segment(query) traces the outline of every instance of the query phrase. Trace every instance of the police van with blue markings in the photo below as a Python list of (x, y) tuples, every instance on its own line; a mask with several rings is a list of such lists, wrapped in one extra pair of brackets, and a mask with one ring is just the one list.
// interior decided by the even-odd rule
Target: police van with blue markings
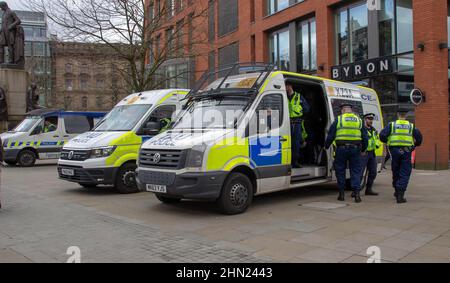
[(4, 161), (9, 165), (18, 165), (24, 167), (30, 167), (34, 166), (37, 160), (57, 160), (60, 156), (61, 150), (66, 143), (79, 134), (89, 131), (105, 116), (106, 112), (68, 112), (63, 110), (47, 109), (41, 109), (27, 113), (27, 117), (15, 128), (11, 131), (1, 134), (0, 137), (3, 143), (4, 151)]
[[(383, 128), (383, 120), (378, 96), (372, 89), (318, 77), (275, 70), (271, 65), (253, 64), (238, 64), (219, 71), (205, 74), (188, 96), (184, 109), (170, 129), (143, 144), (139, 154), (137, 174), (137, 182), (140, 190), (154, 193), (162, 203), (176, 203), (184, 199), (216, 201), (220, 210), (226, 214), (237, 214), (246, 211), (255, 196), (278, 191), (310, 186), (335, 181), (333, 169), (333, 149), (326, 150), (324, 146), (327, 132), (331, 125), (340, 114), (340, 104), (352, 104), (355, 111), (360, 115), (375, 113), (374, 127), (379, 131)], [(292, 84), (294, 91), (304, 96), (312, 110), (304, 117), (307, 142), (300, 155), (302, 168), (294, 169), (292, 165), (292, 138), (288, 95), (286, 91), (286, 83)], [(377, 151), (381, 164), (382, 148)]]

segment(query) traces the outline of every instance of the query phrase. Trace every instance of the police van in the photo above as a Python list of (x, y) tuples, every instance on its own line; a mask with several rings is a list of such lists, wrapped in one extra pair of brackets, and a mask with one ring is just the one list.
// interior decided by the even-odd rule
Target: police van
[(77, 183), (83, 187), (89, 188), (101, 185), (112, 185), (121, 193), (134, 193), (138, 191), (136, 186), (135, 177), (136, 163), (139, 149), (143, 142), (165, 130), (170, 124), (172, 119), (181, 108), (182, 100), (188, 92), (188, 90), (169, 89), (143, 92), (130, 95), (124, 99), (91, 131), (76, 137), (64, 146), (58, 165), (58, 171), (60, 179)]
[(90, 130), (107, 114), (103, 112), (67, 112), (62, 110), (40, 109), (28, 113), (26, 118), (15, 128), (11, 131), (4, 133), (0, 136), (4, 147), (4, 161), (9, 165), (18, 165), (24, 167), (31, 167), (35, 165), (36, 160), (46, 160), (53, 159), (57, 160), (64, 145), (71, 139), (80, 134)]
[[(246, 211), (255, 196), (278, 191), (310, 186), (335, 180), (333, 169), (333, 149), (327, 150), (323, 148), (328, 129), (340, 113), (340, 105), (344, 103), (352, 104), (359, 115), (370, 113), (376, 113), (374, 127), (379, 131), (383, 128), (383, 123), (379, 100), (376, 92), (371, 89), (350, 84), (312, 76), (275, 70), (272, 66), (253, 64), (239, 64), (227, 69), (205, 75), (190, 93), (183, 113), (179, 115), (170, 130), (155, 137), (143, 144), (138, 161), (137, 179), (140, 190), (155, 193), (157, 198), (164, 203), (176, 203), (183, 199), (204, 200), (216, 201), (221, 211), (227, 214), (237, 214)], [(285, 87), (286, 81), (294, 86), (294, 90), (304, 96), (311, 106), (310, 114), (305, 117), (305, 127), (308, 133), (308, 144), (302, 153), (302, 169), (293, 169), (291, 165), (291, 137), (289, 103)], [(381, 148), (376, 154), (381, 157), (383, 153)], [(220, 74), (222, 78), (215, 80)]]

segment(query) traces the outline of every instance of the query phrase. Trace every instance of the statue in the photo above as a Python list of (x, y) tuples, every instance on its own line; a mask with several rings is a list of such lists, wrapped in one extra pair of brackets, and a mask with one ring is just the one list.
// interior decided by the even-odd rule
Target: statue
[(0, 121), (6, 121), (8, 117), (8, 109), (7, 104), (6, 93), (2, 87), (0, 87)]
[(3, 11), (2, 22), (0, 29), (0, 64), (3, 64), (5, 61), (5, 57), (4, 50), (6, 46), (8, 48), (9, 60), (8, 64), (19, 68), (24, 69), (25, 62), (24, 49), (25, 40), (24, 35), (24, 31), (21, 25), (21, 20), (17, 16), (15, 12), (11, 10), (6, 2), (0, 1), (0, 9)]
[(27, 106), (26, 112), (29, 112), (37, 109), (41, 109), (44, 108), (39, 103), (39, 96), (37, 93), (37, 85), (34, 83), (32, 83), (29, 89), (28, 89), (26, 98)]

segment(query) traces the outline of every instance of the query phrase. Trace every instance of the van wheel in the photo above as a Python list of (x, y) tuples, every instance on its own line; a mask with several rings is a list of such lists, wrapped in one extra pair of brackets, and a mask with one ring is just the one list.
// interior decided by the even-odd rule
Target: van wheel
[(139, 192), (136, 182), (135, 176), (136, 176), (135, 172), (137, 168), (136, 164), (132, 163), (127, 163), (120, 168), (116, 178), (115, 187), (119, 193), (124, 194), (130, 194)]
[(253, 186), (250, 180), (246, 175), (239, 173), (232, 173), (227, 179), (223, 188), (221, 194), (220, 198), (218, 200), (218, 204), (221, 212), (228, 215), (234, 215), (244, 213), (248, 208), (252, 202), (253, 198)]
[(19, 154), (17, 159), (18, 161), (19, 166), (24, 167), (32, 167), (35, 165), (36, 161), (37, 158), (35, 153), (33, 151), (29, 150), (22, 150)]
[(180, 198), (173, 198), (167, 197), (157, 194), (156, 195), (157, 199), (161, 202), (167, 204), (174, 204), (182, 202)]
[(95, 184), (80, 183), (78, 184), (84, 188), (89, 188), (87, 189), (91, 188), (95, 188), (99, 185)]

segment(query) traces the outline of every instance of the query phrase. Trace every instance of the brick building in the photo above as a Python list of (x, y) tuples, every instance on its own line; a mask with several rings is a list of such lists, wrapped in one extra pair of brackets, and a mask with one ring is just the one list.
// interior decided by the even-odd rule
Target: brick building
[(51, 97), (48, 102), (50, 108), (63, 108), (67, 110), (88, 111), (108, 111), (124, 97), (128, 94), (125, 88), (125, 83), (119, 71), (123, 69), (128, 63), (119, 59), (107, 46), (100, 44), (79, 43), (51, 41), (50, 46), (52, 57), (52, 92)]
[[(417, 164), (418, 168), (437, 169), (447, 169), (449, 162), (449, 58), (450, 9), (447, 0), (271, 0), (147, 0), (147, 8), (163, 5), (175, 8), (180, 2), (186, 1), (187, 8), (193, 5), (208, 5), (207, 21), (208, 25), (203, 54), (191, 60), (192, 80), (199, 77), (203, 71), (238, 62), (269, 62), (277, 65), (283, 69), (326, 77), (368, 86), (376, 89), (380, 96), (386, 122), (392, 120), (399, 105), (410, 104), (410, 92), (415, 88), (421, 89), (426, 95), (426, 102), (419, 106), (411, 118), (422, 131), (425, 137), (424, 146), (417, 151)], [(176, 24), (176, 15), (172, 21)]]

